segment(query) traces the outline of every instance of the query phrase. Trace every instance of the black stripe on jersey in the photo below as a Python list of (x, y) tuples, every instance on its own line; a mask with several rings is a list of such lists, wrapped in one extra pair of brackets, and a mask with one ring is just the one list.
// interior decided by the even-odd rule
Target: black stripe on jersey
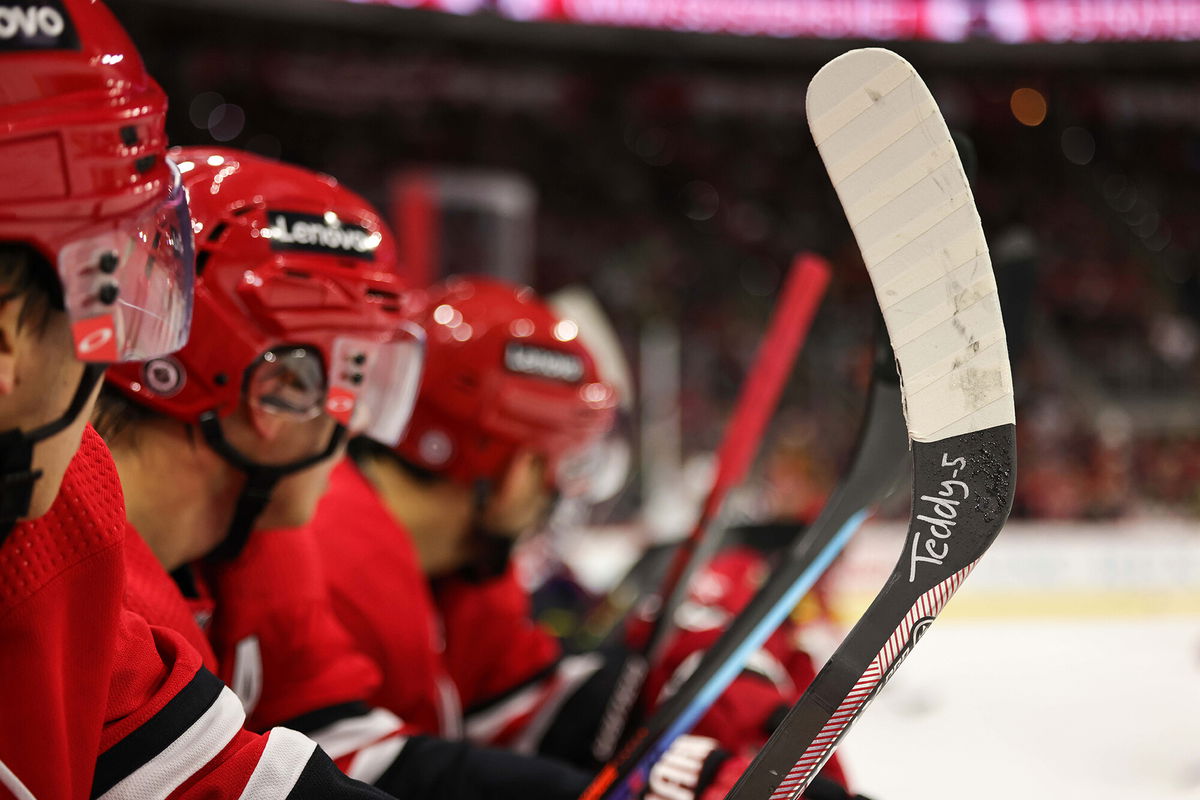
[(286, 800), (329, 800), (333, 798), (340, 800), (392, 800), (390, 796), (377, 789), (349, 778), (341, 772), (321, 749), (317, 748), (311, 756), (292, 789), (288, 794)]
[(98, 757), (90, 797), (94, 800), (157, 756), (173, 743), (205, 713), (211, 708), (224, 687), (223, 683), (205, 668), (201, 668), (186, 686), (149, 720)]
[(372, 708), (362, 701), (353, 701), (329, 706), (309, 712), (279, 723), (279, 727), (288, 728), (308, 735), (343, 720), (364, 716), (372, 712)]
[(510, 688), (502, 692), (474, 703), (470, 708), (464, 710), (464, 717), (469, 717), (473, 715), (485, 712), (491, 708), (502, 703), (517, 694), (530, 687), (548, 680), (553, 677), (561, 665), (562, 659), (558, 659), (546, 667)]

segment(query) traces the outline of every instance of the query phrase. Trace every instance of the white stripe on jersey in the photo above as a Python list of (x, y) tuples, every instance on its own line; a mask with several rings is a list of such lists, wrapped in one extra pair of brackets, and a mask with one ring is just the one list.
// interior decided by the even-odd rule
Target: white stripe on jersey
[(395, 736), (361, 750), (354, 758), (352, 762), (346, 770), (348, 777), (373, 785), (392, 765), (396, 761), (407, 742), (407, 737)]
[(253, 713), (261, 697), (263, 685), (263, 668), (260, 644), (257, 636), (247, 636), (236, 644), (231, 681), (231, 688), (241, 700), (247, 716)]
[(9, 790), (16, 800), (36, 800), (35, 796), (31, 792), (7, 765), (0, 761), (0, 785)]
[(603, 656), (593, 653), (564, 658), (552, 675), (519, 691), (490, 709), (467, 717), (466, 728), (468, 739), (489, 744), (513, 720), (537, 710), (536, 716), (528, 723), (510, 749), (524, 753), (533, 753), (558, 710), (568, 697), (603, 665)]
[(390, 711), (382, 708), (375, 708), (367, 714), (340, 720), (308, 734), (332, 759), (336, 760), (375, 743), (387, 736), (400, 730), (403, 724), (400, 718)]
[(286, 728), (275, 728), (269, 730), (267, 744), (252, 774), (240, 795), (238, 800), (284, 800), (293, 789), (316, 749), (315, 743), (300, 733)]
[(152, 759), (130, 774), (102, 795), (100, 800), (141, 800), (145, 798), (164, 798), (218, 755), (242, 728), (245, 718), (241, 703), (233, 692), (223, 687), (215, 702), (178, 738)]

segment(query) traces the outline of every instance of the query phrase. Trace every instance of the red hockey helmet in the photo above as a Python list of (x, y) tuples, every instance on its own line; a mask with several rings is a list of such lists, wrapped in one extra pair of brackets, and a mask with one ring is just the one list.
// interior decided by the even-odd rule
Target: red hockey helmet
[(613, 423), (617, 400), (613, 388), (599, 378), (592, 356), (578, 340), (578, 327), (570, 320), (557, 317), (530, 288), (483, 277), (458, 277), (426, 290), (418, 315), (428, 334), (428, 362), (408, 431), (396, 452), (411, 464), (459, 482), (498, 481), (517, 450), (526, 448), (547, 458), (547, 474), (555, 489), (569, 495), (584, 492), (589, 471), (589, 453)]
[(193, 266), (191, 227), (178, 173), (165, 157), (165, 95), (146, 72), (138, 53), (110, 12), (97, 0), (62, 0), (58, 2), (11, 2), (0, 9), (0, 241), (28, 244), (58, 270), (80, 361), (107, 362), (144, 359), (173, 351), (186, 342), (191, 309)]
[[(328, 176), (236, 150), (192, 147), (171, 151), (181, 170), (192, 208), (198, 249), (194, 328), (191, 342), (175, 355), (110, 369), (107, 380), (144, 405), (199, 427), (209, 447), (247, 475), (227, 536), (216, 556), (233, 557), (239, 554), (278, 480), (332, 456), (348, 430), (394, 446), (404, 429), (420, 379), (424, 334), (408, 317), (404, 288), (395, 273), (394, 244), (376, 212), (367, 202)], [(324, 450), (288, 464), (262, 464), (233, 448), (220, 422), (237, 409), (243, 397), (260, 408), (306, 420), (326, 412), (339, 423)]]
[(242, 397), (271, 410), (310, 419), (325, 410), (347, 429), (392, 445), (400, 439), (419, 380), (424, 333), (408, 317), (404, 287), (395, 273), (394, 244), (378, 214), (366, 201), (328, 176), (232, 149), (191, 147), (172, 150), (189, 195), (197, 241), (197, 274), (193, 341), (175, 355), (110, 369), (107, 379), (143, 404), (185, 422), (198, 423), (206, 413), (221, 418), (235, 411)]

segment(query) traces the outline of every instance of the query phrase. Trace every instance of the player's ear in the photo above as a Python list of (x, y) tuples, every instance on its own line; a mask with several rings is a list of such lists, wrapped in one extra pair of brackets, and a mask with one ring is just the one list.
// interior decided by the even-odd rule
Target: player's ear
[(7, 287), (0, 286), (0, 396), (10, 395), (15, 387), (16, 366), (18, 358), (18, 343), (20, 335), (20, 317), (24, 302), (23, 297), (11, 295)]

